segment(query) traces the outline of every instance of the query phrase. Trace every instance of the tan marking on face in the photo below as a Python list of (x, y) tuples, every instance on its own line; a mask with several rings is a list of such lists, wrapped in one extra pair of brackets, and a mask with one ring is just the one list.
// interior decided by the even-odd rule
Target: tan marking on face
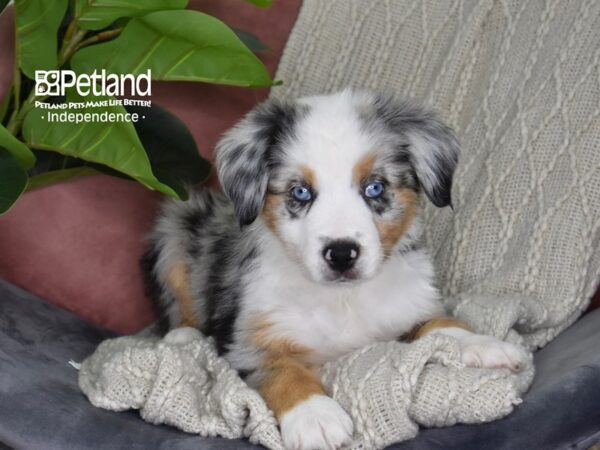
[(316, 182), (317, 182), (315, 173), (313, 169), (308, 166), (303, 164), (304, 165), (300, 165), (300, 169), (303, 177), (306, 182), (307, 183), (312, 187), (316, 188)]
[(288, 357), (281, 357), (279, 358), (268, 358), (261, 369), (263, 374), (259, 384), (259, 391), (269, 407), (275, 414), (277, 418), (281, 418), (284, 414), (298, 404), (313, 395), (324, 395), (325, 391), (319, 378), (315, 372), (294, 358)]
[(473, 331), (465, 322), (452, 318), (448, 317), (441, 317), (439, 318), (432, 319), (422, 324), (417, 325), (413, 330), (405, 335), (404, 339), (411, 341), (417, 339), (426, 335), (436, 329), (452, 327), (462, 328), (468, 331)]
[(265, 200), (264, 206), (262, 212), (262, 216), (264, 221), (267, 226), (273, 233), (278, 234), (278, 216), (277, 212), (282, 204), (283, 200), (279, 194), (268, 193)]
[(181, 319), (180, 326), (191, 326), (196, 327), (200, 325), (193, 305), (194, 304), (193, 299), (189, 291), (188, 272), (188, 268), (184, 262), (177, 262), (171, 269), (168, 274), (168, 284), (174, 292), (179, 309)]
[(394, 198), (392, 202), (403, 205), (403, 213), (400, 219), (389, 221), (377, 221), (376, 225), (384, 252), (386, 258), (390, 256), (393, 248), (399, 240), (408, 230), (416, 215), (418, 202), (418, 194), (412, 189), (402, 188), (404, 189), (396, 189), (393, 194)]
[(360, 159), (354, 166), (352, 172), (352, 177), (355, 184), (360, 185), (372, 172), (375, 161), (375, 155), (371, 154), (367, 154)]

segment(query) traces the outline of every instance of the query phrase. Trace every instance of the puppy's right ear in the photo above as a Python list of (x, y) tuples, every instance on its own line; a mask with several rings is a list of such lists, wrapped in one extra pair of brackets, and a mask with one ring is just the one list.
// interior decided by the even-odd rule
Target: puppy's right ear
[(216, 166), (221, 184), (225, 192), (232, 202), (241, 226), (251, 224), (262, 211), (267, 190), (270, 173), (279, 162), (280, 146), (284, 144), (292, 137), (297, 114), (297, 110), (294, 105), (267, 100), (248, 113), (239, 123), (225, 134), (216, 146)]

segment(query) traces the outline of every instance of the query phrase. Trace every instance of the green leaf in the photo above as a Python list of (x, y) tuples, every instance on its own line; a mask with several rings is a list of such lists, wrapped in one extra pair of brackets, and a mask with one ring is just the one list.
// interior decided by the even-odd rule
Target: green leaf
[(75, 16), (79, 26), (84, 29), (89, 30), (99, 30), (108, 26), (121, 17), (135, 17), (155, 11), (177, 9), (183, 9), (187, 6), (188, 0), (77, 0), (75, 7)]
[(231, 28), (239, 39), (252, 51), (256, 53), (257, 52), (266, 51), (270, 48), (265, 44), (255, 35), (247, 31), (233, 27)]
[(129, 112), (137, 112), (140, 116), (145, 115), (145, 119), (136, 123), (135, 128), (149, 157), (153, 172), (159, 180), (173, 188), (183, 200), (187, 197), (186, 186), (197, 184), (207, 179), (211, 172), (211, 164), (200, 156), (194, 139), (186, 125), (170, 112), (153, 103), (152, 108), (134, 107), (126, 107)]
[(9, 210), (25, 189), (27, 185), (27, 175), (24, 169), (7, 149), (0, 147), (0, 215)]
[(33, 166), (35, 162), (35, 156), (28, 147), (12, 135), (4, 126), (0, 125), (0, 145), (10, 152), (23, 168), (27, 169)]
[(43, 187), (52, 184), (88, 175), (98, 174), (99, 172), (93, 168), (88, 166), (83, 166), (81, 167), (76, 167), (67, 169), (63, 169), (46, 172), (38, 175), (35, 175), (29, 178), (29, 182), (27, 186), (27, 191), (29, 191)]
[[(177, 197), (176, 191), (159, 181), (152, 172), (149, 160), (132, 124), (128, 122), (91, 122), (75, 123), (75, 121), (61, 122), (48, 120), (49, 110), (33, 109), (26, 116), (23, 126), (23, 134), (26, 141), (33, 148), (58, 152), (64, 155), (71, 156), (95, 163), (102, 164), (133, 178), (147, 187), (172, 196)], [(103, 113), (126, 114), (125, 109), (121, 106), (116, 105), (97, 108), (86, 106), (85, 108), (73, 110), (69, 109), (57, 111), (57, 114), (65, 113)], [(94, 97), (90, 95), (84, 98), (78, 97), (74, 91), (67, 91), (67, 101), (88, 102), (92, 101), (115, 100), (109, 97)]]
[(262, 63), (240, 40), (231, 29), (217, 19), (199, 12), (184, 10), (174, 10), (157, 12), (131, 19), (119, 37), (109, 42), (90, 46), (80, 50), (72, 57), (71, 67), (79, 73), (91, 73), (95, 70), (105, 69), (110, 72), (120, 74), (140, 74), (152, 70), (152, 79), (167, 80), (197, 81), (240, 86), (271, 86), (272, 82), (266, 69)]
[(67, 8), (68, 0), (15, 0), (16, 30), (16, 57), (20, 68), (30, 79), (34, 79), (36, 70), (49, 70), (57, 68), (57, 51), (58, 39), (57, 34)]
[[(209, 177), (211, 170), (211, 164), (199, 155), (198, 150), (193, 137), (185, 124), (168, 111), (155, 104), (150, 108), (127, 106), (127, 111), (146, 118), (133, 124), (148, 156), (153, 173), (159, 181), (170, 186), (183, 199), (187, 198), (186, 186), (197, 184)], [(83, 174), (100, 172), (109, 175), (131, 180), (132, 178), (107, 166), (86, 161), (82, 159), (42, 150), (33, 150), (37, 158), (35, 166), (29, 170), (29, 180), (28, 190), (47, 184)]]
[(272, 0), (246, 0), (246, 1), (262, 8), (264, 8), (268, 7), (272, 5)]

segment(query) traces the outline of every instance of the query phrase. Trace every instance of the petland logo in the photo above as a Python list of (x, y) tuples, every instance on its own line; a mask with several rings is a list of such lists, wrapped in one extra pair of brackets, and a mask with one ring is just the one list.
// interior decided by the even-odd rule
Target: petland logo
[(86, 96), (92, 94), (96, 96), (123, 96), (127, 95), (136, 96), (151, 96), (151, 69), (147, 73), (136, 76), (129, 74), (123, 75), (109, 74), (103, 69), (99, 74), (95, 70), (91, 75), (83, 74), (77, 75), (73, 70), (35, 70), (35, 96), (64, 96), (67, 88), (75, 88), (77, 92), (80, 96)]

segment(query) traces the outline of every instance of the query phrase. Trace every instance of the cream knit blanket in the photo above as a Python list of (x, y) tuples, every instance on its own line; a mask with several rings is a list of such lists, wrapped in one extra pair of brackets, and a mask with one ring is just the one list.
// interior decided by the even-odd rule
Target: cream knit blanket
[[(284, 98), (335, 91), (347, 86), (391, 90), (401, 95), (419, 98), (434, 108), (456, 129), (463, 148), (452, 192), (454, 211), (425, 206), (425, 236), (435, 261), (439, 283), (449, 310), (483, 332), (524, 344), (531, 349), (544, 345), (579, 317), (597, 285), (600, 274), (600, 1), (594, 0), (448, 0), (305, 0), (276, 76), (285, 83), (272, 91), (272, 96)], [(363, 349), (327, 367), (322, 375), (328, 390), (354, 418), (357, 448), (374, 449), (414, 436), (418, 424), (436, 426), (493, 420), (509, 413), (532, 378), (530, 367), (519, 378), (502, 370), (458, 369), (456, 343), (450, 339), (432, 335), (413, 344), (385, 343)], [(247, 387), (201, 336), (170, 336), (162, 342), (134, 337), (106, 341), (81, 367), (80, 386), (95, 405), (116, 410), (139, 408), (144, 419), (171, 424), (190, 432), (231, 437), (245, 436), (274, 450), (282, 445), (274, 420), (257, 393)]]
[[(411, 344), (395, 342), (376, 344), (350, 354), (323, 368), (322, 379), (327, 390), (352, 417), (355, 428), (353, 449), (381, 449), (392, 443), (412, 438), (417, 434), (419, 424), (427, 426), (446, 426), (458, 423), (480, 423), (500, 418), (511, 412), (532, 380), (533, 368), (531, 363), (517, 376), (506, 369), (498, 370), (464, 368), (461, 363), (458, 343), (453, 338), (432, 334)], [(143, 419), (155, 424), (170, 424), (190, 433), (231, 438), (247, 437), (252, 442), (276, 450), (282, 449), (282, 443), (275, 419), (258, 393), (246, 385), (224, 359), (218, 357), (211, 340), (205, 338), (195, 329), (183, 328), (169, 332), (162, 340), (144, 337), (121, 337), (103, 342), (94, 354), (80, 365), (79, 386), (95, 406), (116, 411), (139, 409)]]

